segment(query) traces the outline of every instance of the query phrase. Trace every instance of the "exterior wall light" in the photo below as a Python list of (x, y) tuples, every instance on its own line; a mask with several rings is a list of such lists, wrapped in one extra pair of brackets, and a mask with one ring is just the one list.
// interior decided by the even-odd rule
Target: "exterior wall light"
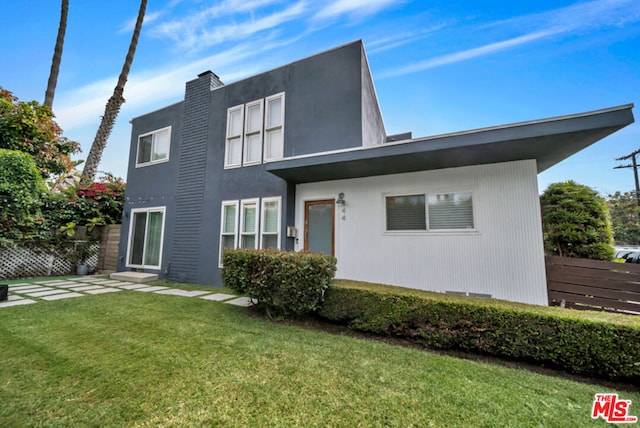
[(338, 195), (338, 199), (336, 200), (336, 204), (341, 205), (345, 205), (346, 203), (345, 199), (344, 198), (344, 193), (342, 192), (341, 191)]

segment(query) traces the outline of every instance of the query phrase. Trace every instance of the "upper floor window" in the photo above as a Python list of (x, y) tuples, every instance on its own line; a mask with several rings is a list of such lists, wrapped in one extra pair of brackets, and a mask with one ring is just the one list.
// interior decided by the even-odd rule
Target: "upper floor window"
[(475, 229), (473, 210), (473, 192), (457, 192), (455, 193), (442, 193), (389, 196), (385, 197), (386, 225), (386, 231), (448, 231), (471, 230)]
[(169, 159), (171, 132), (171, 126), (148, 133), (140, 135), (138, 139), (138, 146), (136, 163), (136, 167), (145, 166), (157, 163), (169, 161)]
[(225, 168), (231, 168), (259, 164), (264, 161), (279, 159), (283, 157), (284, 147), (284, 92), (242, 105), (232, 107), (228, 109), (225, 154)]
[(284, 125), (284, 93), (280, 93), (267, 98), (266, 101), (266, 116), (265, 133), (264, 156), (265, 161), (279, 159), (283, 157), (284, 145), (283, 137)]
[(225, 166), (230, 167), (240, 166), (242, 159), (242, 143), (243, 121), (243, 116), (244, 110), (243, 106), (237, 106), (228, 109), (227, 132), (226, 154), (225, 159)]

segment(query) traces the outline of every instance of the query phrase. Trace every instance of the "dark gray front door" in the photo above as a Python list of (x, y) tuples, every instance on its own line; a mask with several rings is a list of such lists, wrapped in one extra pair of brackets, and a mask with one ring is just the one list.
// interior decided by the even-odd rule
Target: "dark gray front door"
[(317, 201), (309, 201), (305, 202), (305, 236), (304, 251), (323, 253), (330, 256), (334, 256), (334, 216), (335, 202), (332, 200), (321, 200)]

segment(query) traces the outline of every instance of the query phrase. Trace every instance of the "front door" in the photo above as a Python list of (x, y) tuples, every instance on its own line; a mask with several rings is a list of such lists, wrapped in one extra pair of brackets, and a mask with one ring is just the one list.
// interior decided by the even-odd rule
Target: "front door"
[(318, 201), (309, 201), (305, 202), (305, 211), (304, 250), (312, 252), (323, 253), (330, 256), (334, 256), (334, 232), (335, 204), (334, 200), (322, 200)]

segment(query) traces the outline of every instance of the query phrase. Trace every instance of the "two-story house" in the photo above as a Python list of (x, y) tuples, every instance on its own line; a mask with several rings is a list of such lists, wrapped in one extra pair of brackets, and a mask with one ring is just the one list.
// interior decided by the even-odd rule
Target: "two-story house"
[(338, 277), (437, 291), (483, 296), (546, 305), (547, 299), (537, 174), (580, 150), (633, 122), (632, 104), (591, 112), (415, 139), (410, 133), (387, 136), (363, 45), (357, 41), (227, 85), (210, 71), (187, 83), (184, 101), (133, 119), (126, 197), (121, 236), (119, 270), (145, 270), (176, 281), (220, 285), (221, 254), (225, 248), (273, 248), (322, 252), (338, 257)]

